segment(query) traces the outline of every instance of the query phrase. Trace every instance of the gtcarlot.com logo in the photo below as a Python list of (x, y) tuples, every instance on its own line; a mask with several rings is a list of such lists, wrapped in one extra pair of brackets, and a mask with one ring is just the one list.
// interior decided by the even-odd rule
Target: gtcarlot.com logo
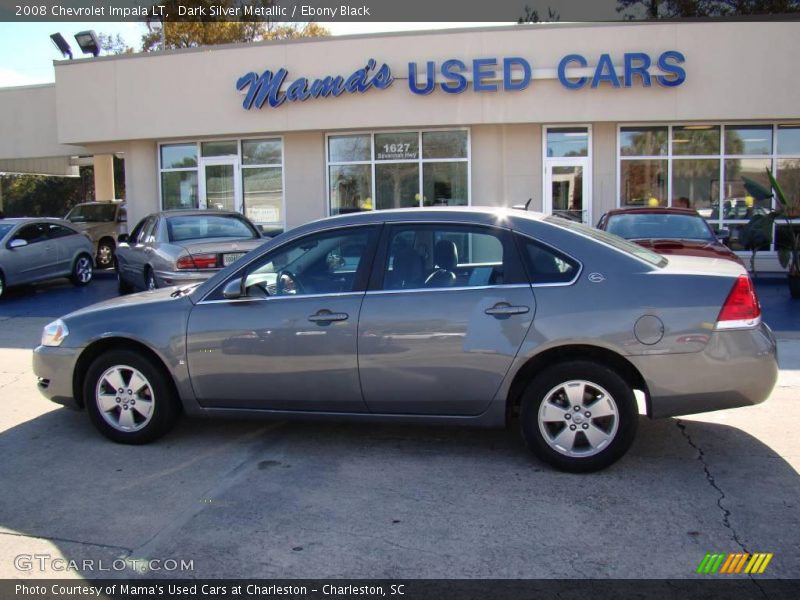
[(170, 558), (166, 559), (120, 558), (109, 561), (105, 560), (86, 559), (78, 560), (64, 558), (47, 554), (21, 554), (14, 557), (14, 565), (16, 570), (25, 572), (36, 571), (76, 571), (93, 572), (122, 571), (131, 570), (142, 573), (165, 571), (194, 571), (194, 560), (174, 559)]
[(697, 574), (763, 574), (771, 560), (774, 553), (707, 553), (700, 563), (696, 570)]

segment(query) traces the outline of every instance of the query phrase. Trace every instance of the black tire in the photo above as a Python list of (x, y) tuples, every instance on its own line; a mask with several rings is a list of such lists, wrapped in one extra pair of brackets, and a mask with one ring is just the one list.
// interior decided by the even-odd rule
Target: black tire
[(115, 259), (115, 268), (118, 286), (118, 291), (121, 295), (130, 294), (133, 290), (132, 286), (123, 279), (121, 275), (120, 269), (118, 264)]
[(104, 239), (99, 242), (97, 251), (96, 262), (96, 267), (99, 269), (106, 269), (111, 268), (114, 264), (114, 254), (115, 246), (112, 240)]
[(80, 254), (74, 261), (70, 278), (71, 282), (76, 286), (82, 287), (87, 285), (91, 282), (93, 275), (93, 262), (91, 257), (87, 254)]
[(5, 297), (6, 291), (5, 279), (3, 274), (0, 270), (0, 300), (1, 300)]
[[(164, 435), (174, 426), (180, 413), (180, 406), (168, 378), (162, 367), (138, 352), (125, 350), (114, 350), (104, 353), (93, 361), (86, 374), (83, 389), (84, 402), (93, 425), (106, 437), (114, 442), (135, 445), (148, 443)], [(111, 389), (109, 380), (115, 379), (114, 374), (118, 375), (124, 385), (122, 393)], [(140, 376), (146, 385), (130, 390), (124, 389), (134, 381), (140, 382)], [(98, 396), (98, 389), (106, 392), (107, 405)], [(132, 424), (126, 431), (124, 417), (128, 417)], [(109, 392), (117, 392), (119, 401), (109, 396)]]
[[(560, 470), (576, 473), (596, 471), (610, 466), (625, 454), (633, 442), (638, 424), (638, 409), (633, 391), (628, 383), (614, 371), (604, 365), (590, 361), (574, 360), (556, 364), (545, 369), (532, 379), (523, 394), (520, 413), (520, 424), (523, 437), (528, 447), (538, 458)], [(575, 411), (575, 397), (581, 397), (580, 410)], [(562, 434), (564, 439), (563, 445), (556, 438)], [(567, 397), (568, 389), (572, 391), (573, 398)], [(549, 408), (541, 408), (546, 400)], [(592, 444), (587, 434), (597, 443)], [(594, 408), (595, 416), (590, 415)]]
[(153, 271), (151, 267), (146, 267), (144, 274), (144, 278), (145, 290), (150, 291), (158, 289), (158, 283)]

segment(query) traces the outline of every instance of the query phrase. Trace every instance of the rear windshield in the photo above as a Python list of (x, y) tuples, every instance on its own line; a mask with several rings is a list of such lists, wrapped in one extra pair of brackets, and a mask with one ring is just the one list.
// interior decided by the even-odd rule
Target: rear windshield
[(658, 267), (662, 267), (667, 264), (667, 260), (663, 256), (624, 239), (616, 235), (610, 234), (604, 231), (593, 228), (578, 222), (555, 216), (547, 216), (544, 220), (549, 223), (575, 232), (610, 246), (618, 250), (638, 258)]
[(13, 225), (11, 224), (0, 224), (0, 240), (2, 240), (6, 235), (13, 227)]
[(89, 222), (114, 222), (116, 215), (117, 205), (110, 203), (104, 204), (85, 204), (76, 206), (66, 215), (66, 220), (76, 223)]
[(187, 215), (170, 217), (167, 220), (168, 238), (172, 242), (203, 239), (220, 238), (253, 239), (260, 238), (255, 228), (242, 218), (232, 215)]
[(715, 239), (703, 218), (699, 216), (663, 213), (633, 213), (629, 214), (609, 215), (606, 231), (627, 239), (677, 239), (707, 241), (711, 241)]

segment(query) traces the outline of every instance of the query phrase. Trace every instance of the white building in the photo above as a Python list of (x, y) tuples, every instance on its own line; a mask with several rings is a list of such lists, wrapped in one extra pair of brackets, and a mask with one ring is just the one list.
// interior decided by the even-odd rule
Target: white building
[[(0, 90), (0, 171), (66, 173), (71, 155), (95, 155), (97, 196), (113, 198), (110, 155), (124, 155), (130, 219), (135, 220), (163, 208), (211, 206), (240, 210), (262, 225), (286, 228), (342, 211), (425, 205), (513, 205), (532, 199), (531, 208), (548, 212), (566, 211), (593, 225), (605, 211), (620, 206), (649, 204), (693, 206), (716, 225), (735, 231), (745, 223), (754, 203), (742, 186), (742, 174), (766, 183), (765, 166), (773, 169), (789, 194), (800, 195), (800, 82), (795, 61), (800, 53), (800, 29), (792, 22), (728, 23), (642, 23), (560, 24), (327, 38), (216, 47), (56, 62), (56, 84)], [(761, 268), (779, 269), (774, 252), (764, 252)]]

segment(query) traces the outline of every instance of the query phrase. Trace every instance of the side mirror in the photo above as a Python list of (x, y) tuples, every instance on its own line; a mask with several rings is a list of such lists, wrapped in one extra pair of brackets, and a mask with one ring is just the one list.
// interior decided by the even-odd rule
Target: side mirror
[(237, 299), (242, 297), (243, 293), (242, 289), (243, 279), (237, 278), (228, 282), (223, 289), (222, 295), (224, 299), (230, 300)]
[(127, 244), (129, 240), (128, 238), (128, 234), (118, 234), (118, 243), (120, 244), (125, 243)]
[(23, 239), (15, 239), (10, 242), (8, 246), (10, 249), (14, 249), (24, 247), (28, 245), (27, 241)]

